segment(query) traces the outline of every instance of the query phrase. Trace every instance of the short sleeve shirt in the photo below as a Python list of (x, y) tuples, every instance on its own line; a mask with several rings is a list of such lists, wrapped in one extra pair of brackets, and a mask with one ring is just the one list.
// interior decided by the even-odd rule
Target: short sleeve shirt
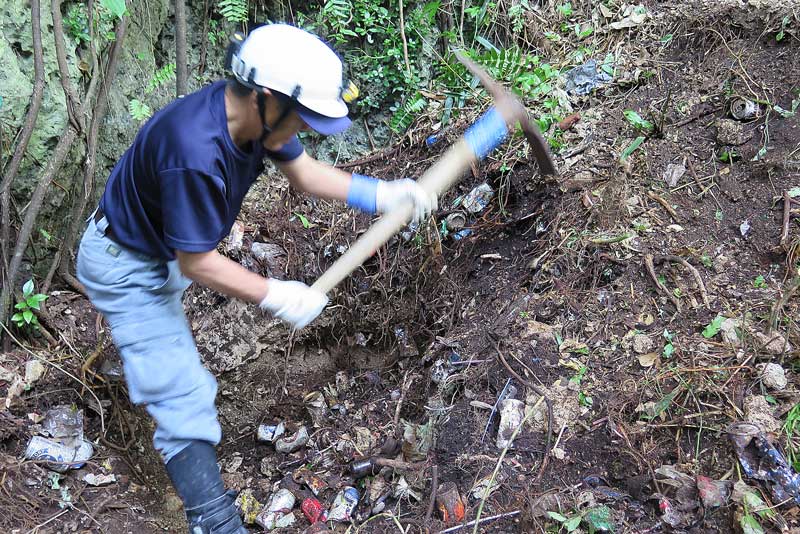
[(173, 102), (150, 118), (140, 130), (130, 148), (125, 152), (112, 171), (100, 202), (100, 208), (105, 215), (117, 241), (124, 246), (148, 255), (166, 260), (174, 259), (176, 250), (187, 252), (204, 252), (212, 250), (227, 236), (240, 210), (244, 196), (264, 169), (263, 158), (268, 157), (276, 161), (290, 161), (303, 154), (303, 148), (296, 136), (278, 151), (267, 151), (259, 141), (253, 141), (243, 148), (235, 145), (228, 131), (224, 97), (226, 82), (219, 81)]

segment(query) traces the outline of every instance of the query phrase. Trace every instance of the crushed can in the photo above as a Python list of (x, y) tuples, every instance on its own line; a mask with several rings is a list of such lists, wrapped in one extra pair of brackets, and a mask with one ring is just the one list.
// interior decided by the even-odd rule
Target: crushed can
[(38, 436), (33, 436), (29, 442), (24, 455), (25, 459), (47, 462), (48, 468), (54, 471), (62, 473), (70, 469), (79, 469), (90, 459), (93, 453), (93, 448), (90, 442), (82, 440), (77, 447), (70, 447), (49, 439)]
[(381, 468), (375, 463), (375, 458), (371, 457), (354, 461), (350, 465), (350, 472), (355, 479), (359, 479), (366, 476), (377, 475)]
[(301, 504), (301, 509), (306, 519), (312, 524), (326, 520), (327, 514), (319, 500), (314, 497), (306, 497)]
[(305, 484), (315, 496), (319, 496), (320, 493), (329, 487), (328, 483), (323, 479), (315, 474), (307, 468), (303, 467), (298, 469), (293, 473), (292, 477), (295, 482)]
[(460, 230), (465, 227), (467, 222), (467, 218), (465, 213), (461, 211), (457, 211), (448, 215), (445, 219), (445, 223), (447, 230), (452, 232)]
[(730, 107), (731, 115), (738, 120), (747, 120), (756, 117), (758, 110), (758, 105), (754, 102), (748, 99), (739, 97), (731, 100)]
[(501, 450), (511, 446), (512, 442), (512, 437), (516, 429), (521, 425), (524, 418), (525, 404), (523, 401), (512, 399), (504, 399), (500, 405), (500, 422), (497, 436), (496, 445)]
[(273, 443), (285, 433), (285, 426), (283, 422), (279, 422), (278, 424), (274, 425), (262, 424), (257, 427), (257, 440), (259, 441)]
[(349, 486), (345, 486), (337, 495), (327, 515), (327, 521), (347, 522), (351, 521), (353, 514), (360, 498), (360, 495), (356, 488)]
[(257, 516), (255, 521), (258, 525), (267, 530), (289, 526), (295, 522), (295, 517), (291, 510), (295, 504), (295, 496), (287, 489), (280, 489), (272, 495), (268, 503)]
[(447, 482), (439, 486), (436, 497), (436, 505), (441, 514), (445, 524), (451, 524), (463, 521), (465, 514), (465, 506), (463, 500), (455, 483), (451, 482)]
[(301, 426), (294, 435), (281, 437), (275, 441), (275, 447), (278, 452), (289, 453), (296, 451), (307, 443), (309, 439), (308, 429), (304, 426)]
[(465, 210), (471, 213), (478, 213), (486, 207), (494, 196), (494, 191), (488, 183), (484, 183), (476, 187), (461, 199), (461, 204)]

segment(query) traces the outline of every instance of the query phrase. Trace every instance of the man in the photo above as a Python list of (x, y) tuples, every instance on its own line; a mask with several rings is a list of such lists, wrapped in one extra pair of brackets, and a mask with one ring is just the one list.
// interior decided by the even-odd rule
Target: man
[(437, 203), (411, 180), (384, 181), (343, 172), (306, 155), (295, 134), (308, 128), (328, 136), (349, 127), (345, 97), (352, 86), (344, 81), (342, 64), (335, 52), (315, 36), (292, 26), (275, 24), (257, 28), (247, 37), (234, 42), (228, 61), (234, 78), (209, 86), (171, 103), (148, 121), (112, 171), (102, 199), (83, 236), (78, 255), (78, 275), (95, 307), (106, 317), (124, 365), (130, 399), (144, 405), (157, 424), (153, 443), (164, 459), (168, 473), (184, 504), (191, 534), (245, 533), (231, 494), (224, 491), (213, 448), (222, 438), (215, 407), (216, 381), (202, 365), (180, 301), (191, 280), (229, 296), (252, 302), (296, 328), (303, 328), (321, 312), (329, 299), (301, 282), (262, 278), (216, 252), (217, 245), (227, 236), (239, 212), (244, 195), (263, 170), (263, 156), (271, 157), (295, 188), (318, 197), (341, 200), (362, 211), (381, 214), (410, 199), (418, 219), (427, 216)]

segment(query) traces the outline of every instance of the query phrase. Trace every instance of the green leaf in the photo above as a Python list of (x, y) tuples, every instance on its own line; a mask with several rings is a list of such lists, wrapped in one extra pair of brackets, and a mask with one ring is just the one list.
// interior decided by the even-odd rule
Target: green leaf
[(709, 339), (715, 336), (719, 332), (721, 325), (725, 319), (725, 317), (718, 315), (712, 322), (707, 325), (703, 331), (702, 334), (704, 338)]
[(608, 532), (614, 532), (614, 525), (612, 519), (612, 513), (610, 508), (606, 506), (601, 506), (591, 509), (584, 515), (583, 520), (588, 524), (590, 533), (594, 532), (598, 530)]
[(575, 531), (579, 526), (581, 522), (582, 518), (581, 516), (573, 516), (563, 523), (564, 528), (569, 532)]
[(101, 0), (102, 7), (104, 7), (115, 16), (120, 19), (125, 15), (126, 9), (125, 0)]
[(548, 511), (547, 514), (549, 517), (561, 523), (563, 523), (567, 521), (566, 517), (556, 512)]
[(636, 112), (632, 110), (625, 110), (623, 113), (625, 117), (636, 129), (645, 131), (649, 132), (655, 129), (653, 123), (644, 119)]
[(311, 227), (311, 225), (307, 218), (303, 215), (299, 213), (295, 213), (295, 214), (299, 219), (302, 223), (303, 227), (307, 229)]
[(26, 300), (26, 303), (28, 307), (34, 309), (39, 310), (40, 302), (42, 301), (38, 301), (31, 297)]
[(487, 49), (492, 51), (498, 53), (501, 51), (489, 41), (483, 37), (481, 36), (475, 36), (475, 40), (478, 42)]
[(42, 294), (37, 294), (33, 295), (29, 298), (34, 300), (37, 302), (42, 302), (48, 299), (49, 297), (48, 295)]
[(673, 34), (669, 33), (671, 34), (667, 34), (658, 41), (662, 43), (665, 44), (666, 44), (670, 42), (673, 38)]
[(673, 391), (668, 394), (655, 404), (651, 413), (641, 416), (645, 419), (652, 420), (659, 416), (668, 409), (671, 404), (680, 392), (682, 390), (682, 386), (677, 386)]
[(790, 198), (794, 198), (795, 197), (800, 196), (800, 187), (794, 187), (790, 189), (789, 188), (788, 194)]
[(11, 318), (12, 321), (17, 324), (21, 324), (24, 320), (22, 314), (20, 313), (15, 313)]
[(33, 321), (34, 317), (33, 312), (29, 310), (26, 310), (22, 312), (22, 316), (25, 322), (29, 324)]
[(129, 101), (129, 112), (132, 118), (136, 120), (145, 120), (149, 118), (152, 114), (150, 107), (146, 104), (142, 102), (137, 99), (133, 99)]
[(28, 308), (28, 304), (27, 306), (26, 302), (20, 302), (16, 304), (15, 304), (14, 308), (16, 309), (23, 310)]
[(671, 357), (674, 352), (674, 345), (671, 343), (669, 343), (664, 346), (663, 352), (662, 352), (664, 357), (667, 358)]
[(640, 145), (644, 142), (645, 138), (644, 136), (639, 136), (624, 150), (621, 156), (620, 160), (625, 161), (632, 153), (638, 149)]
[(740, 523), (743, 533), (744, 534), (764, 534), (765, 532), (763, 528), (756, 519), (756, 518), (748, 513), (741, 518)]
[(34, 284), (32, 279), (30, 279), (24, 284), (23, 289), (23, 294), (26, 298), (32, 294), (34, 289)]

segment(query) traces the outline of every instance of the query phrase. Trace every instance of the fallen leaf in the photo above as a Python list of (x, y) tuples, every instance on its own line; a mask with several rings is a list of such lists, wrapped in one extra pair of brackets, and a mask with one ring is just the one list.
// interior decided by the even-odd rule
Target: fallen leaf
[(641, 366), (646, 368), (650, 367), (654, 365), (658, 358), (659, 354), (655, 352), (650, 353), (642, 354), (638, 356), (638, 361)]

